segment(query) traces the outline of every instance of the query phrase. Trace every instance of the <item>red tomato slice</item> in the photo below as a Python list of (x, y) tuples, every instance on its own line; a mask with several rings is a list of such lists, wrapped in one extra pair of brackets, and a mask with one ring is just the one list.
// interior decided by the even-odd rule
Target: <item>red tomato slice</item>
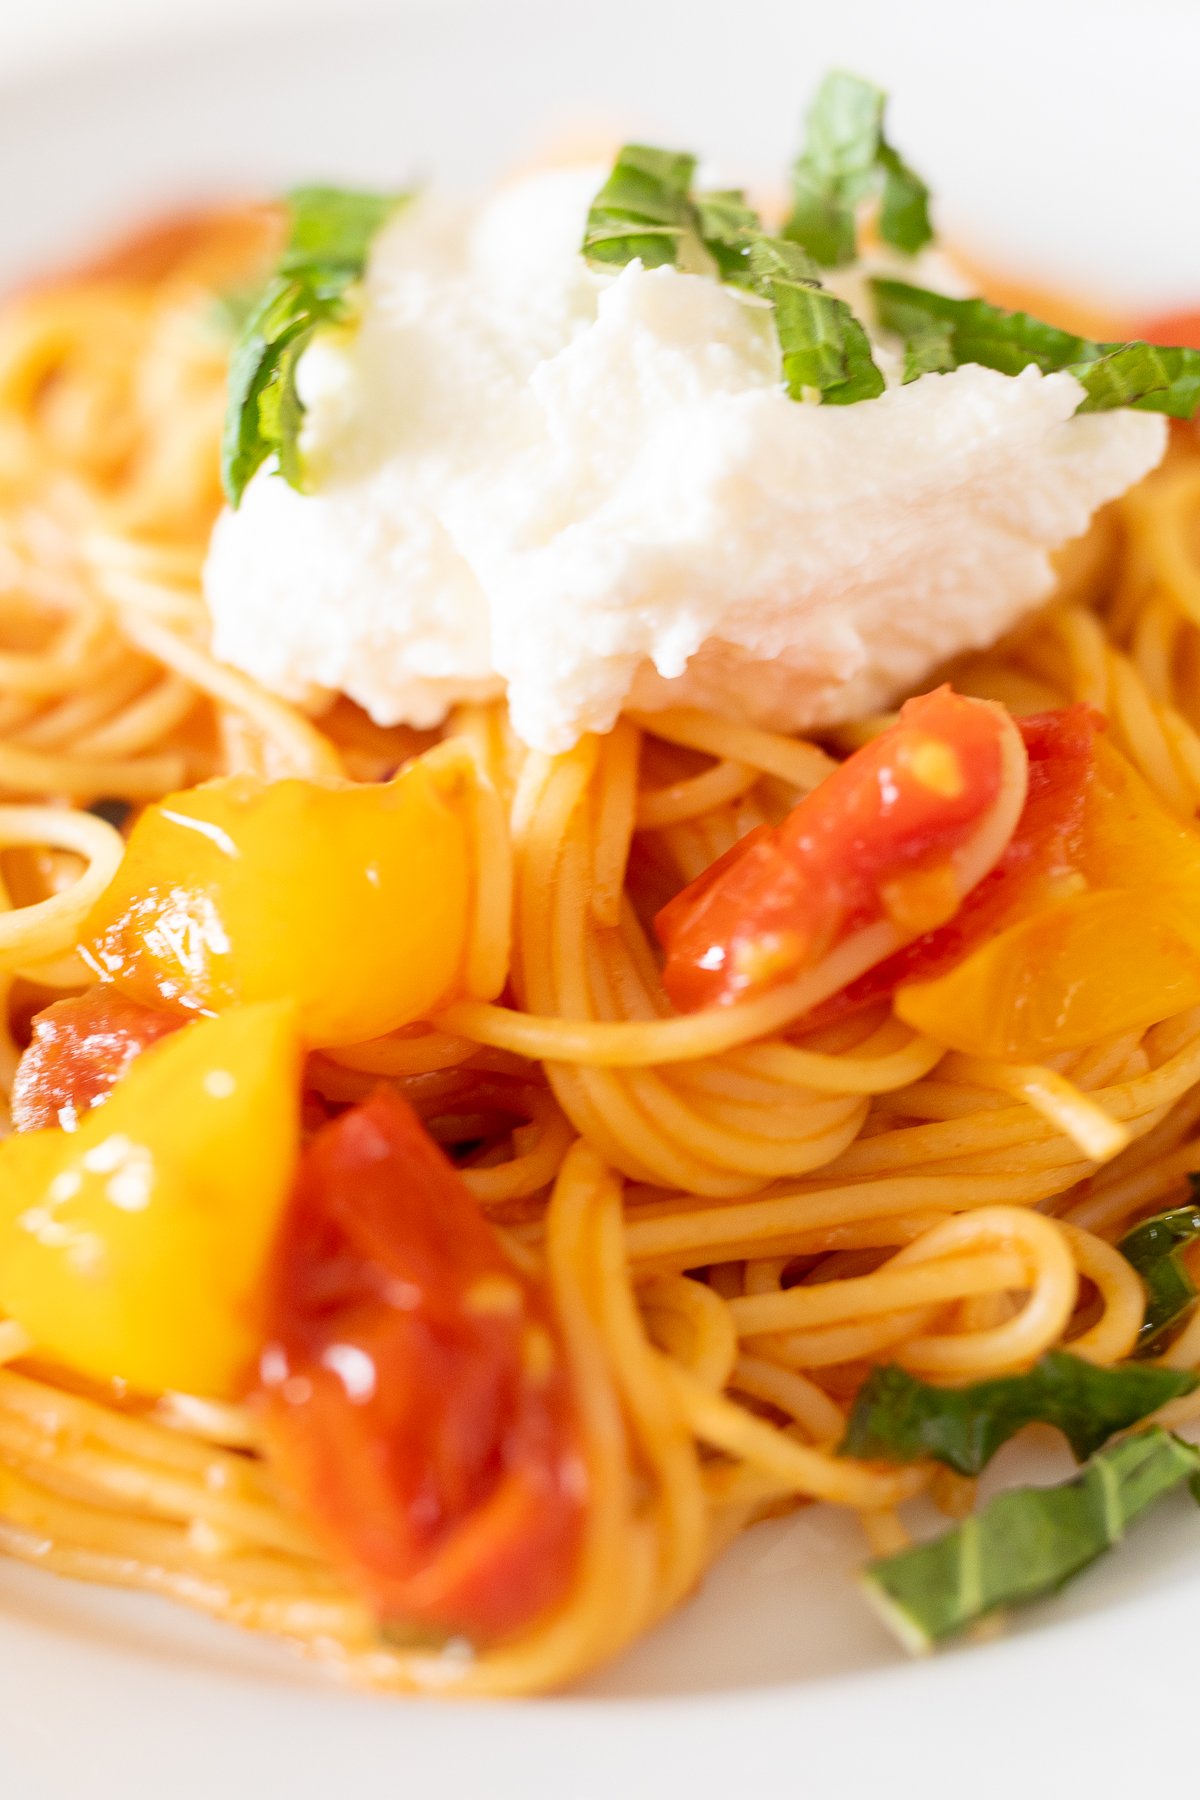
[(964, 895), (994, 863), (1015, 826), (1024, 796), (1024, 749), (1006, 712), (991, 703), (965, 698), (944, 687), (904, 704), (898, 723), (856, 753), (799, 804), (781, 825), (746, 842), (659, 912), (655, 926), (666, 953), (663, 985), (680, 1010), (725, 1003), (799, 974), (856, 932), (883, 921), (894, 927), (881, 937), (883, 955), (955, 915)]
[(1102, 717), (1084, 704), (1017, 720), (1028, 758), (1027, 796), (1017, 828), (998, 863), (969, 894), (952, 921), (913, 940), (892, 956), (879, 963), (810, 1016), (812, 1024), (821, 1024), (886, 998), (904, 982), (929, 979), (948, 970), (976, 945), (1033, 906), (1037, 895), (1048, 892), (1056, 881), (1075, 872), (1086, 858), (1087, 802), (1095, 771), (1095, 740), (1104, 723)]
[(34, 1018), (31, 1041), (17, 1064), (11, 1098), (11, 1114), (16, 1131), (31, 1131), (52, 1127), (74, 1128), (80, 1116), (107, 1096), (137, 1056), (158, 1039), (178, 1028), (183, 1021), (124, 996), (104, 984), (77, 996), (54, 1003)]
[(317, 1132), (303, 1158), (293, 1207), (278, 1254), (260, 1383), (270, 1439), (286, 1479), (383, 1620), (407, 1631), (493, 1640), (520, 1631), (563, 1597), (576, 1563), (586, 1502), (586, 1480), (569, 1377), (548, 1307), (537, 1287), (516, 1268), (463, 1182), (403, 1100), (383, 1090)]

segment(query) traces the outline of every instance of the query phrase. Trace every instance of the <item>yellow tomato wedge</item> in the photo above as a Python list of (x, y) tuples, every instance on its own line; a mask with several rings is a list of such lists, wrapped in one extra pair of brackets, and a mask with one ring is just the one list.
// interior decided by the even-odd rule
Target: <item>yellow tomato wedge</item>
[(1094, 738), (1083, 835), (1074, 858), (1074, 880), (1087, 888), (1016, 921), (982, 943), (943, 976), (899, 988), (894, 1009), (905, 1022), (941, 1043), (971, 1055), (1010, 1061), (1035, 1061), (1127, 1031), (1140, 1030), (1200, 1002), (1200, 830), (1171, 813), (1140, 775), (1103, 735)]
[(267, 1261), (293, 1181), (299, 1140), (300, 1050), (293, 1006), (276, 1002), (235, 1010), (218, 1019), (198, 1021), (145, 1051), (113, 1093), (74, 1133), (52, 1130), (14, 1135), (0, 1144), (0, 1309), (25, 1327), (38, 1351), (94, 1378), (121, 1378), (144, 1392), (178, 1389), (211, 1397), (232, 1397), (242, 1390), (261, 1341), (259, 1303)]
[(1171, 812), (1127, 760), (1103, 735), (1097, 735), (1093, 748), (1094, 770), (1087, 801), (1087, 831), (1082, 867), (1092, 887), (1154, 888), (1166, 885), (1193, 887), (1200, 895), (1200, 831)]
[(142, 1002), (209, 1013), (265, 999), (293, 998), (298, 1004), (301, 1033), (311, 1046), (335, 1045), (371, 1038), (425, 1016), (454, 993), (463, 963), (469, 926), (471, 867), (468, 807), (455, 804), (454, 777), (417, 759), (386, 785), (224, 777), (147, 807), (131, 834), (124, 861), (88, 922), (83, 953), (97, 972)]
[(951, 1048), (976, 1056), (1012, 1061), (1037, 1061), (1058, 1051), (1079, 1048), (1124, 1031), (1141, 1029), (1200, 1002), (1200, 889), (1179, 888), (1155, 892), (1116, 888), (1082, 893), (1016, 923), (989, 940), (940, 978), (901, 987), (895, 995), (895, 1013), (914, 1029)]

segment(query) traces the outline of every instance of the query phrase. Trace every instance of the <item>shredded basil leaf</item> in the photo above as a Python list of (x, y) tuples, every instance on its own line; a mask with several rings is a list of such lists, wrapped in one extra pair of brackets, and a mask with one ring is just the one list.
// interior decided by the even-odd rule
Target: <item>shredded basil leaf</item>
[(1102, 343), (1073, 335), (1022, 312), (1011, 312), (978, 298), (959, 299), (889, 278), (874, 278), (871, 283), (880, 325), (904, 338), (906, 350), (905, 382), (938, 366), (943, 371), (972, 362), (1013, 376), (1032, 364), (1047, 373), (1065, 370), (1075, 376), (1086, 390), (1078, 411), (1084, 413), (1126, 407), (1163, 412), (1182, 419), (1191, 418), (1200, 404), (1200, 351), (1183, 348), (1163, 348), (1143, 343)]
[(783, 235), (804, 247), (820, 266), (835, 267), (853, 262), (857, 254), (857, 208), (876, 191), (881, 194), (879, 229), (882, 240), (911, 255), (932, 239), (926, 186), (889, 143), (884, 132), (886, 97), (880, 88), (846, 72), (834, 71), (825, 78), (807, 113), (805, 142), (792, 168), (792, 207)]
[(1200, 1378), (1191, 1373), (1133, 1364), (1102, 1368), (1061, 1350), (1047, 1353), (1026, 1373), (987, 1380), (960, 1387), (934, 1387), (894, 1365), (876, 1367), (858, 1393), (840, 1453), (860, 1458), (908, 1462), (930, 1457), (969, 1477), (979, 1475), (1003, 1444), (1032, 1422), (1051, 1425), (1062, 1431), (1078, 1461), (1083, 1461), (1115, 1434), (1140, 1421), (1171, 1399), (1194, 1391)]
[(909, 255), (914, 255), (932, 241), (934, 234), (929, 214), (929, 189), (916, 173), (881, 136), (878, 161), (883, 174), (883, 186), (879, 219), (879, 234), (883, 241)]
[(1129, 1524), (1158, 1499), (1200, 1475), (1200, 1449), (1155, 1425), (1121, 1440), (1098, 1454), (1073, 1480), (1052, 1488), (1019, 1488), (1000, 1494), (984, 1509), (930, 1541), (868, 1564), (862, 1579), (865, 1592), (905, 1647), (924, 1651), (1001, 1608), (1020, 1605), (1056, 1591), (1121, 1540)]
[(796, 400), (815, 390), (826, 404), (846, 404), (877, 396), (885, 390), (884, 377), (874, 361), (868, 336), (847, 303), (823, 289), (810, 258), (800, 246), (781, 239), (761, 237), (753, 244), (748, 260), (753, 289), (772, 301), (788, 392)]
[(1194, 417), (1200, 404), (1200, 351), (1190, 348), (1158, 346), (1139, 341), (1101, 346), (1101, 355), (1085, 369), (1072, 369), (1087, 391), (1087, 397), (1078, 410), (1083, 413), (1124, 408), (1161, 412), (1185, 421)]
[(373, 238), (392, 213), (409, 196), (311, 185), (292, 189), (287, 198), (290, 222), (289, 236), (279, 267), (279, 273), (328, 279), (338, 270), (355, 279), (362, 273)]
[(950, 372), (957, 366), (950, 331), (945, 325), (932, 324), (916, 331), (906, 339), (902, 380), (905, 385), (925, 374)]
[(694, 202), (697, 229), (701, 240), (716, 266), (721, 279), (729, 284), (753, 290), (755, 283), (749, 265), (751, 249), (763, 233), (759, 216), (746, 200), (742, 190), (711, 190), (697, 195)]
[(622, 266), (637, 258), (648, 268), (692, 260), (680, 255), (683, 239), (696, 237), (696, 218), (690, 192), (697, 159), (690, 154), (629, 143), (620, 150), (612, 171), (589, 209), (583, 244), (584, 254), (593, 262)]
[(766, 234), (742, 190), (689, 191), (696, 159), (687, 153), (626, 145), (589, 212), (582, 251), (591, 260), (606, 266), (622, 265), (639, 257), (649, 268), (671, 264), (700, 270), (707, 262), (720, 279), (771, 303), (788, 392), (794, 400), (816, 395), (828, 404), (846, 404), (883, 393), (885, 382), (873, 358), (869, 338), (847, 303), (823, 289), (816, 265), (800, 245)]
[[(1200, 1237), (1200, 1205), (1194, 1202), (1145, 1219), (1124, 1235), (1116, 1246), (1141, 1276), (1147, 1295), (1146, 1309), (1138, 1340), (1139, 1355), (1158, 1354), (1196, 1307), (1199, 1291), (1180, 1258), (1180, 1250)], [(1192, 1178), (1193, 1192), (1200, 1185)]]
[(353, 315), (351, 291), (364, 271), (369, 246), (377, 230), (406, 197), (308, 186), (289, 195), (290, 228), (288, 241), (277, 269), (245, 319), (231, 359), (222, 459), (222, 479), (229, 502), (236, 508), (251, 477), (274, 454), (281, 474), (294, 488), (304, 489), (298, 440), (304, 412), (296, 387), (296, 366), (319, 327), (347, 322)]

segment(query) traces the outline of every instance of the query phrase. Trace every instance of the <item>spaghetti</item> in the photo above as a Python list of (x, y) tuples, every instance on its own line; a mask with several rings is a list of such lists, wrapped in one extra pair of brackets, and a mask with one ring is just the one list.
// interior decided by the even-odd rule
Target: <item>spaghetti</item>
[[(227, 353), (213, 298), (257, 276), (276, 241), (274, 215), (249, 209), (186, 220), (145, 237), (79, 275), (15, 297), (0, 318), (0, 864), (0, 1077), (8, 1091), (33, 1012), (92, 981), (77, 952), (84, 920), (116, 871), (125, 846), (112, 817), (217, 774), (379, 781), (437, 740), (442, 772), (471, 772), (472, 887), (464, 994), (437, 1016), (387, 1036), (326, 1047), (310, 1064), (311, 1089), (335, 1111), (385, 1087), (412, 1103), (529, 1279), (544, 1282), (569, 1373), (589, 1498), (566, 1597), (529, 1629), (487, 1648), (388, 1642), (288, 1493), (253, 1410), (179, 1393), (133, 1393), (68, 1373), (14, 1320), (0, 1320), (0, 1549), (66, 1576), (142, 1588), (293, 1641), (379, 1688), (472, 1694), (533, 1693), (577, 1679), (682, 1601), (729, 1538), (762, 1514), (809, 1500), (856, 1510), (876, 1546), (905, 1541), (895, 1508), (923, 1489), (957, 1512), (964, 1497), (928, 1462), (891, 1466), (835, 1454), (866, 1371), (885, 1361), (940, 1382), (1004, 1377), (1062, 1344), (1093, 1364), (1121, 1364), (1136, 1348), (1146, 1298), (1138, 1273), (1115, 1246), (1133, 1222), (1178, 1200), (1200, 1163), (1200, 1006), (1029, 1064), (956, 1052), (900, 1020), (886, 999), (812, 1028), (805, 976), (731, 1007), (680, 1017), (666, 1001), (646, 919), (757, 826), (771, 827), (887, 721), (865, 720), (820, 747), (689, 711), (639, 715), (555, 758), (525, 751), (498, 704), (459, 707), (440, 734), (380, 729), (343, 701), (313, 720), (213, 660), (198, 575), (219, 497), (216, 453)], [(1058, 595), (1010, 639), (952, 671), (955, 687), (1025, 714), (1085, 701), (1107, 717), (1111, 742), (1180, 821), (1200, 803), (1200, 446), (1181, 428), (1164, 465), (1062, 557)], [(1200, 1326), (1192, 1322), (1166, 1355), (1172, 1368), (1200, 1367)], [(1171, 1424), (1200, 1415), (1200, 1393), (1167, 1408)]]

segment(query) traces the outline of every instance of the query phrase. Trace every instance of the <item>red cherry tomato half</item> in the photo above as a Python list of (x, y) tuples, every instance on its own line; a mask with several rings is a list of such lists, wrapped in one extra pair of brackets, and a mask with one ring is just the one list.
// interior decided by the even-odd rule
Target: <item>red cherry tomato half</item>
[[(946, 687), (905, 703), (897, 723), (856, 753), (799, 803), (779, 827), (754, 834), (661, 911), (655, 926), (666, 953), (663, 985), (680, 1010), (725, 1003), (801, 973), (853, 933), (884, 920), (893, 925), (882, 955), (955, 915), (965, 892), (996, 859), (1014, 828), (1024, 794), (1024, 751), (1007, 713), (991, 703), (965, 698)], [(982, 846), (989, 821), (1004, 825), (982, 864), (967, 874), (965, 857), (972, 845)]]
[(138, 1055), (161, 1037), (178, 1028), (182, 1020), (123, 996), (110, 986), (102, 985), (82, 994), (52, 1004), (34, 1018), (31, 1041), (18, 1062), (11, 1096), (11, 1114), (16, 1131), (32, 1131), (50, 1127), (73, 1128), (81, 1116), (108, 1095)]
[(317, 1132), (304, 1155), (293, 1206), (278, 1253), (259, 1391), (277, 1460), (337, 1559), (345, 1565), (384, 1622), (404, 1631), (494, 1640), (517, 1633), (563, 1598), (576, 1563), (586, 1502), (586, 1481), (568, 1372), (545, 1297), (511, 1260), (460, 1177), (405, 1102), (383, 1090)]
[(954, 918), (941, 928), (923, 934), (874, 967), (815, 1012), (810, 1023), (821, 1024), (886, 998), (905, 982), (930, 979), (955, 965), (970, 949), (1036, 903), (1037, 895), (1047, 893), (1058, 879), (1073, 874), (1084, 858), (1087, 798), (1094, 777), (1096, 733), (1103, 728), (1103, 718), (1086, 705), (1080, 705), (1028, 717), (1017, 722), (1028, 756), (1027, 797), (1016, 830), (998, 863), (968, 895)]

